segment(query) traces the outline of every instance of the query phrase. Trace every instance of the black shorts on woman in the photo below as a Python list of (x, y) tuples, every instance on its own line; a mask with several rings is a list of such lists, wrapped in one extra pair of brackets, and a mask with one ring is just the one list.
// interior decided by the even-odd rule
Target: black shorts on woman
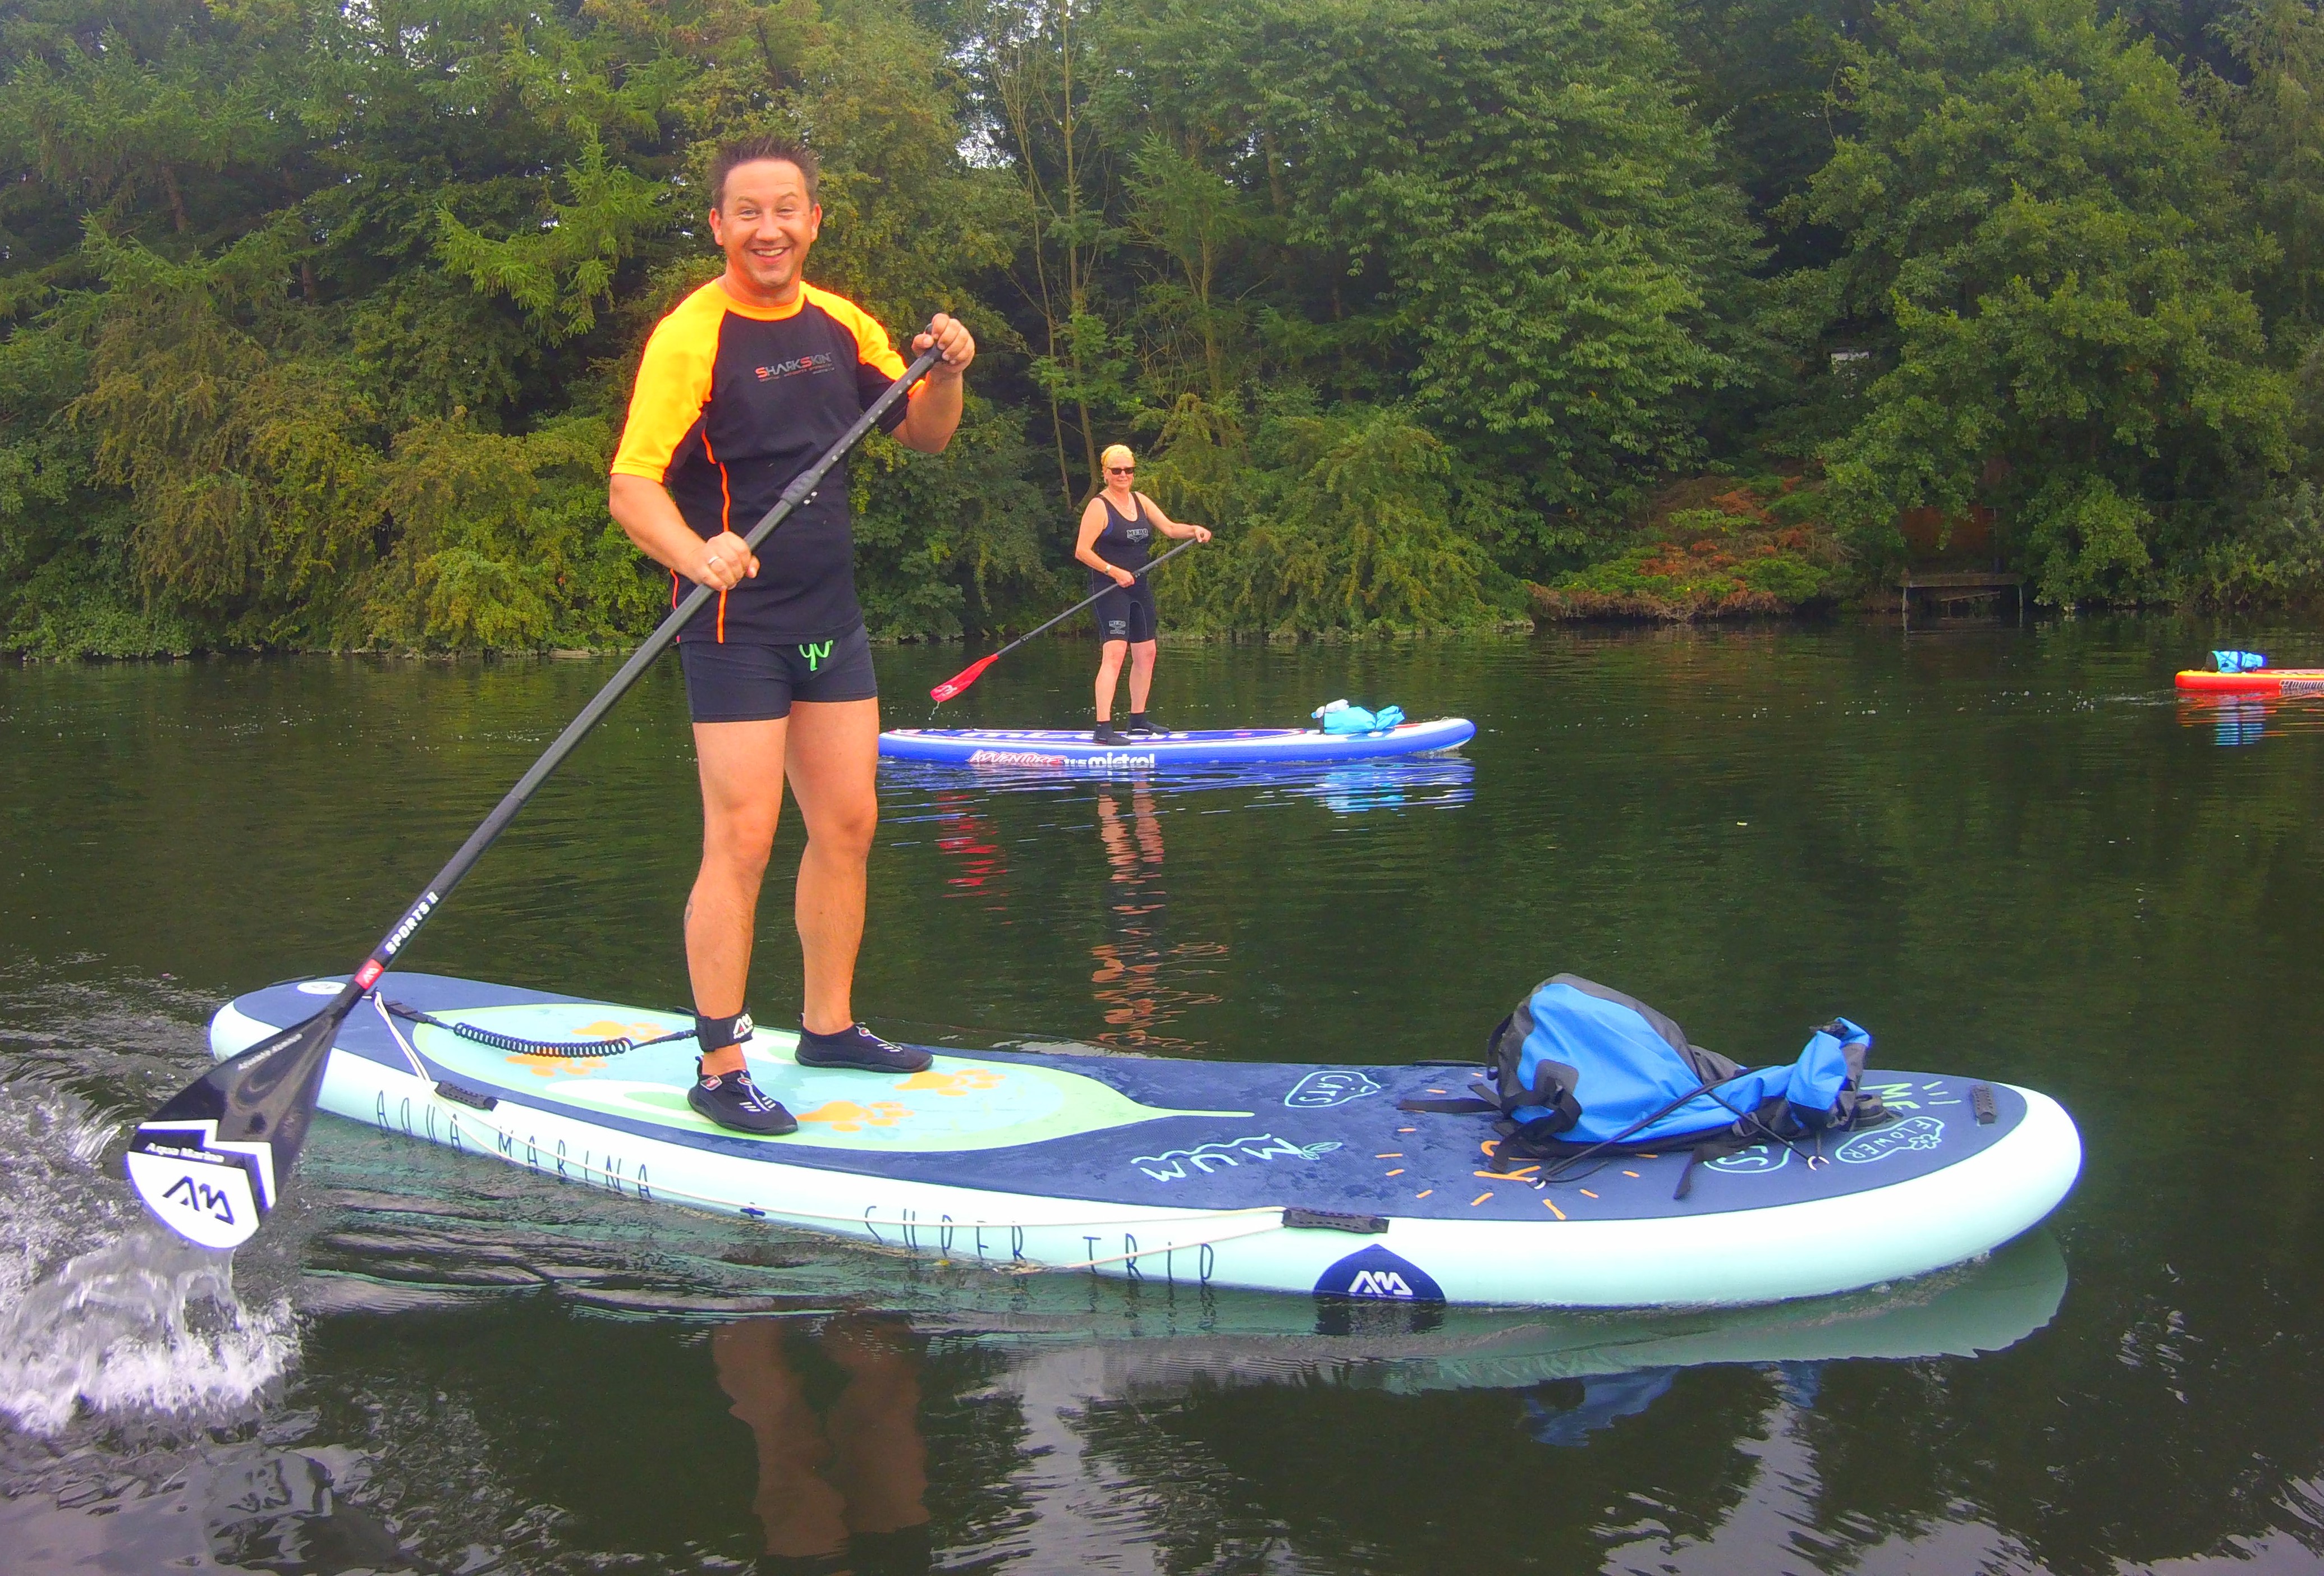
[[(1152, 585), (1142, 575), (1128, 587), (1121, 586), (1110, 576), (1093, 569), (1090, 573), (1091, 591), (1101, 594), (1094, 608), (1101, 641), (1142, 643), (1156, 640), (1158, 623)], [(1115, 510), (1110, 499), (1101, 493), (1098, 500), (1105, 511), (1107, 522), (1092, 545), (1097, 556), (1111, 565), (1134, 572), (1143, 569), (1148, 562), (1154, 529), (1137, 496), (1133, 493), (1133, 514), (1127, 518)]]

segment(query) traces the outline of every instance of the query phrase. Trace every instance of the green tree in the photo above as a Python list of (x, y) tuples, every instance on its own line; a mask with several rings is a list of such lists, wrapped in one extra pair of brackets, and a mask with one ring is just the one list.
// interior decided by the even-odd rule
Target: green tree
[(2140, 594), (2158, 587), (2157, 559), (2205, 517), (2181, 505), (2223, 496), (2249, 475), (2287, 464), (2288, 382), (2265, 364), (2261, 314), (2240, 283), (2267, 254), (2236, 201), (2219, 140), (2185, 100), (2175, 68), (2119, 23), (2101, 23), (2088, 0), (1912, 0), (1880, 12), (1876, 37), (1852, 49), (1842, 93), (1860, 127), (1815, 177), (1805, 211), (1847, 235), (1846, 251), (1822, 281), (1842, 324), (1888, 364), (1862, 396), (1862, 416), (1827, 451), (1836, 511), (1874, 560), (1901, 551), (1896, 514), (1916, 505), (1995, 504), (2046, 601)]
[(2237, 88), (2214, 80), (2226, 124), (2249, 189), (2257, 218), (2281, 251), (2277, 262), (2263, 274), (2263, 291), (2280, 346), (2296, 352), (2311, 341), (2324, 315), (2324, 19), (2308, 0), (2255, 0), (2220, 24), (2248, 81)]
[[(51, 654), (186, 650), (197, 644), (516, 648), (618, 641), (650, 625), (660, 580), (605, 519), (603, 485), (628, 370), (655, 315), (715, 266), (699, 227), (701, 168), (717, 139), (771, 125), (807, 134), (825, 151), (827, 226), (817, 272), (905, 332), (939, 307), (976, 315), (973, 276), (1008, 261), (991, 217), (994, 178), (961, 160), (954, 78), (938, 42), (885, 0), (522, 5), (514, 0), (272, 0), (265, 4), (36, 0), (0, 19), (1, 310), (8, 314), (0, 400), (0, 642)], [(899, 519), (900, 550), (871, 575), (912, 633), (954, 629), (967, 593), (1002, 594), (1025, 572), (1021, 424), (981, 405), (957, 457), (936, 467), (871, 465), (869, 517)]]

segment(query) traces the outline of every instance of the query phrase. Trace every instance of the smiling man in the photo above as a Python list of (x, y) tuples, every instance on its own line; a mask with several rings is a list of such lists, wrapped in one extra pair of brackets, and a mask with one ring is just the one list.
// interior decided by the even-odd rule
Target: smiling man
[[(710, 167), (710, 230), (727, 258), (723, 276), (695, 291), (658, 325), (645, 349), (610, 485), (610, 512), (641, 549), (671, 571), (674, 603), (687, 580), (719, 593), (678, 639), (705, 805), (704, 858), (686, 910), (686, 943), (702, 1058), (689, 1103), (718, 1125), (762, 1136), (794, 1131), (796, 1120), (752, 1082), (742, 1046), (752, 1032), (745, 1000), (758, 898), (787, 779), (807, 831), (795, 900), (807, 985), (797, 1061), (805, 1065), (907, 1074), (927, 1065), (927, 1053), (889, 1043), (854, 1021), (851, 985), (864, 919), (867, 857), (876, 820), (877, 699), (868, 637), (854, 590), (848, 474), (837, 467), (754, 557), (742, 537), (905, 368), (883, 327), (852, 302), (807, 283), (802, 273), (820, 227), (816, 158), (801, 144), (764, 136), (723, 146)], [(927, 454), (942, 451), (957, 428), (974, 343), (964, 326), (939, 313), (912, 347), (940, 346), (943, 357), (887, 424), (899, 443)]]

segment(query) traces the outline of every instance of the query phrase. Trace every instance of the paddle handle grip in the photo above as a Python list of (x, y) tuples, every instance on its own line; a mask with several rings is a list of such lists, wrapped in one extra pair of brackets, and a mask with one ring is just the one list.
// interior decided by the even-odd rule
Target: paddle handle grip
[[(371, 987), (546, 780), (716, 594), (709, 586), (696, 585), (564, 730), (434, 877), (427, 889), (388, 931), (341, 992), (348, 1005)], [(933, 344), (907, 368), (816, 462), (796, 478), (744, 539), (753, 551), (816, 492), (832, 469), (936, 363), (942, 352)]]

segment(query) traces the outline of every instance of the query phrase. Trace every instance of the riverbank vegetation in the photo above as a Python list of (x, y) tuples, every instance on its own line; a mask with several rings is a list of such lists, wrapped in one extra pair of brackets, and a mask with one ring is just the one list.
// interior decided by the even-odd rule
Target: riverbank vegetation
[(698, 212), (710, 146), (754, 129), (806, 134), (826, 165), (817, 274), (902, 331), (939, 308), (965, 317), (985, 346), (962, 438), (933, 461), (873, 440), (855, 465), (862, 596), (876, 635), (936, 638), (1024, 623), (1073, 591), (1069, 529), (1106, 442), (1137, 444), (1143, 487), (1221, 537), (1160, 578), (1166, 618), (1180, 630), (1240, 635), (1494, 628), (1522, 618), (1786, 608), (1861, 596), (1905, 560), (1907, 518), (1987, 521), (1979, 553), (2027, 575), (2043, 602), (2298, 602), (2324, 590), (2324, 23), (2308, 0), (19, 0), (0, 35), (0, 648), (44, 656), (157, 654), (207, 648), (530, 649), (615, 644), (648, 629), (668, 594), (604, 513), (604, 478), (636, 355), (656, 316), (716, 268)]

